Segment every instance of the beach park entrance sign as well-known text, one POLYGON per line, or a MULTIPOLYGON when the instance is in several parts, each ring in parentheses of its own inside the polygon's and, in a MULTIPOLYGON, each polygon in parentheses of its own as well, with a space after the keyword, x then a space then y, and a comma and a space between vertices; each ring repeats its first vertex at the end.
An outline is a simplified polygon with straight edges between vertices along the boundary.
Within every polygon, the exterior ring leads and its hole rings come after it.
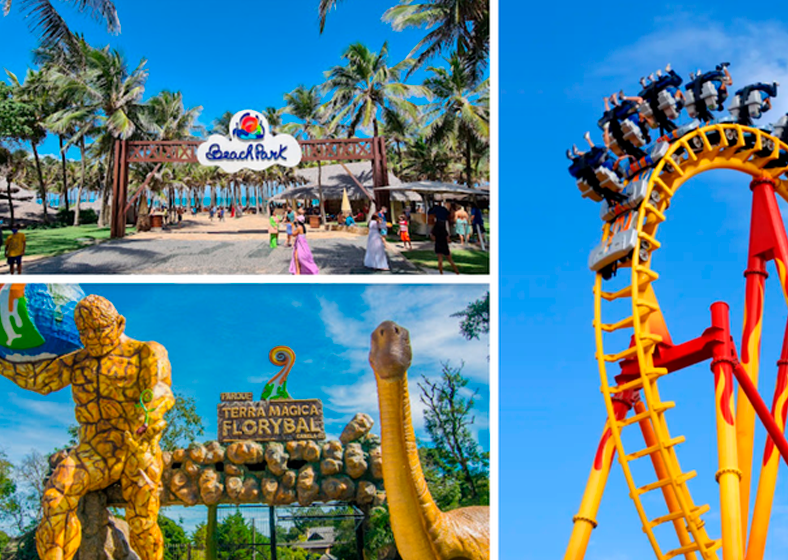
POLYGON ((237 113, 232 117, 229 127, 229 138, 221 135, 212 135, 197 148, 197 158, 199 163, 205 166, 219 166, 224 172, 233 173, 245 169, 261 171, 275 165, 281 165, 287 167, 295 167, 301 162, 302 156, 301 147, 295 138, 286 134, 273 134, 264 115, 254 110, 245 110, 237 113))
POLYGON ((220 443, 242 441, 264 442, 268 441, 319 440, 325 439, 323 410, 321 401, 317 399, 297 400, 287 399, 252 401, 252 393, 221 393, 221 401, 217 406, 220 443))
MULTIPOLYGON (((256 111, 240 111, 233 117, 230 128, 230 138, 214 135, 206 141, 200 140, 116 140, 113 149, 112 165, 111 238, 122 238, 126 235, 127 214, 137 199, 138 194, 128 200, 129 166, 155 164, 154 172, 166 164, 199 164, 219 166, 226 171, 236 171, 243 168, 264 169, 276 164, 292 167, 304 162, 324 162, 371 161, 375 202, 378 207, 390 206, 389 191, 376 188, 389 185, 385 138, 380 136, 369 138, 341 138, 297 140, 285 134, 272 135, 264 116, 256 111), (252 119, 243 120, 246 114, 252 119), (253 125, 256 118, 259 128, 253 125)), ((144 189, 140 188, 136 193, 142 193, 144 189)))

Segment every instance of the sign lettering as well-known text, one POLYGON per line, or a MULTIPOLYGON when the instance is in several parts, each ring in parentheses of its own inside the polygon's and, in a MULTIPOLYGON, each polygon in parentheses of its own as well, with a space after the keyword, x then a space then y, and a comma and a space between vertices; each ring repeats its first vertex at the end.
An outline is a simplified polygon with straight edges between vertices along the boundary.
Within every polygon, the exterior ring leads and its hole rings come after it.
POLYGON ((254 401, 250 399, 231 401, 224 399, 225 395, 249 395, 243 394, 223 393, 222 398, 223 402, 217 406, 219 435, 219 442, 248 441, 286 441, 304 439, 320 440, 325 438, 322 403, 319 399, 295 400, 254 401))

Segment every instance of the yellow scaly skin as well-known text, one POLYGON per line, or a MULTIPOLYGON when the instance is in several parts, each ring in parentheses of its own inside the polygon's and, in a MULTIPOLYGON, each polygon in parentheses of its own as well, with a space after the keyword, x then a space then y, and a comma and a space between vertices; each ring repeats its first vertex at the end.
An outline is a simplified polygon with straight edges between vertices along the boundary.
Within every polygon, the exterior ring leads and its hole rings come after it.
POLYGON ((442 512, 432 499, 421 468, 411 416, 407 382, 407 370, 411 363, 412 354, 408 331, 392 322, 386 320, 372 334, 369 360, 376 377, 381 418, 383 474, 392 527, 398 551, 404 560, 488 560, 490 555, 489 507, 475 506, 442 512))
POLYGON ((162 471, 162 453, 158 443, 166 424, 162 416, 175 404, 171 388, 171 370, 166 350, 159 343, 134 341, 124 335, 125 320, 106 299, 92 295, 80 301, 75 310, 76 324, 85 348, 58 358, 19 364, 0 359, 0 373, 24 389, 47 395, 71 385, 79 429, 79 442, 57 466, 47 483, 42 504, 42 519, 36 534, 37 551, 41 560, 71 560, 79 548, 81 540, 81 526, 76 512, 79 499, 89 492, 105 488, 120 480, 130 531, 130 544, 142 560, 161 560, 163 556, 163 540, 157 521, 159 506, 159 487, 162 471), (148 428, 140 434, 145 415, 138 405, 142 393, 148 389, 153 392, 153 399, 146 405, 150 412, 148 428))

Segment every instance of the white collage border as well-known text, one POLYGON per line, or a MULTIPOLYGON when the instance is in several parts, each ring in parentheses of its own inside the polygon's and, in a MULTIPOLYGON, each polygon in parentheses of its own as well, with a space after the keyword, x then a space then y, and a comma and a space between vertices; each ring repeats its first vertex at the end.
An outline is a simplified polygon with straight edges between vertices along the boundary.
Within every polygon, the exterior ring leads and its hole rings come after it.
POLYGON ((495 233, 490 253, 490 274, 486 276, 408 276, 322 275, 306 277, 290 277, 282 275, 31 275, 24 274, 13 277, 14 283, 95 284, 312 284, 423 285, 489 285, 491 300, 491 322, 489 335, 490 349, 490 486, 491 560, 499 559, 499 472, 500 456, 499 433, 499 366, 500 362, 499 309, 499 249, 501 241, 501 230, 499 218, 500 194, 499 163, 499 0, 490 0, 491 21, 490 34, 490 143, 490 218, 491 230, 495 233))

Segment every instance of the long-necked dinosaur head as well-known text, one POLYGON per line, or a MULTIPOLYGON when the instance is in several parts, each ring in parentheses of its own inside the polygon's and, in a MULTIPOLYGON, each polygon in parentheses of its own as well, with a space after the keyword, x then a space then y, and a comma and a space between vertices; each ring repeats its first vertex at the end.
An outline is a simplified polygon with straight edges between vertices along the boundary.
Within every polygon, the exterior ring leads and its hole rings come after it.
POLYGON ((385 321, 379 325, 371 335, 371 348, 369 356, 370 363, 376 375, 382 379, 391 379, 402 378, 410 366, 412 358, 412 353, 408 330, 391 321, 385 321))

